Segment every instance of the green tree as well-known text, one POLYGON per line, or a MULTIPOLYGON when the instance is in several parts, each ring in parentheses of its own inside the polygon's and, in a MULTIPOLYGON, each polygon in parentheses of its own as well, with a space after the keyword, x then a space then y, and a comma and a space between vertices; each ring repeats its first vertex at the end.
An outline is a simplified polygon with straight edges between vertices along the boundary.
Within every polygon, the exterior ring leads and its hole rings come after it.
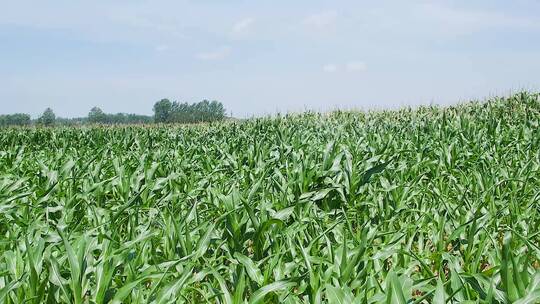
POLYGON ((98 107, 93 107, 90 111, 88 115, 88 122, 91 123, 107 123, 107 115, 98 107))
POLYGON ((225 117, 226 111, 222 103, 215 100, 211 102, 210 103, 209 107, 210 117, 210 121, 216 121, 223 120, 225 117))
POLYGON ((41 117, 40 117, 38 121, 42 124, 46 126, 50 126, 54 125, 56 120, 56 116, 52 109, 51 108, 47 108, 43 113, 41 117))
POLYGON ((200 102, 191 104, 184 102, 185 103, 171 102, 165 99, 164 99, 154 105, 155 119, 156 122, 192 123, 219 121, 224 119, 226 111, 222 103, 215 101, 204 100, 200 102))
POLYGON ((157 123, 164 123, 171 122, 172 113, 173 105, 168 99, 162 99, 154 104, 153 110, 154 112, 154 121, 157 123))
POLYGON ((17 114, 0 115, 0 126, 21 126, 28 125, 32 122, 31 121, 30 115, 22 113, 15 113, 17 114))

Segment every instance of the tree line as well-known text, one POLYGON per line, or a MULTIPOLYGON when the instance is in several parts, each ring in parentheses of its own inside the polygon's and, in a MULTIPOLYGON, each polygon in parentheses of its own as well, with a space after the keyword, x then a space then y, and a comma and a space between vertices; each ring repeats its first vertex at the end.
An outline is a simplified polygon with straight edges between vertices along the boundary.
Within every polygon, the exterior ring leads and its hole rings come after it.
POLYGON ((16 114, 0 115, 0 126, 21 126, 30 125, 32 121, 30 115, 22 113, 14 113, 16 114))
POLYGON ((45 126, 64 125, 105 124, 113 125, 120 124, 182 123, 195 123, 219 121, 226 118, 226 110, 221 102, 204 100, 196 103, 180 103, 176 101, 172 102, 168 99, 162 99, 153 105, 154 116, 125 113, 115 113, 117 114, 106 113, 98 107, 93 107, 86 117, 70 118, 65 118, 57 117, 51 108, 47 108, 39 118, 33 120, 29 114, 19 113, 4 115, 0 115, 0 126, 18 126, 41 125, 45 126))
POLYGON ((225 109, 220 102, 204 100, 200 102, 191 104, 185 103, 172 102, 167 99, 162 99, 153 106, 155 123, 193 123, 218 121, 225 118, 225 109))

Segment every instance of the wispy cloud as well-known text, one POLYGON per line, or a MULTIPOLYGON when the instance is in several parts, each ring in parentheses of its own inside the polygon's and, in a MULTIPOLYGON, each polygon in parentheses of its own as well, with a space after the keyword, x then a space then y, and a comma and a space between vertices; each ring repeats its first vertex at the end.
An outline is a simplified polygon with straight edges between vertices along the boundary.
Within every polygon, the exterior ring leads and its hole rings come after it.
POLYGON ((338 70, 338 66, 335 64, 327 64, 323 66, 323 71, 328 73, 332 73, 337 71, 338 70))
POLYGON ((470 34, 478 31, 487 30, 491 30, 499 28, 508 29, 515 29, 536 30, 540 29, 540 19, 533 19, 522 16, 517 16, 509 14, 487 10, 482 10, 466 9, 454 7, 434 2, 436 3, 425 3, 417 7, 416 13, 420 18, 429 20, 433 25, 432 29, 443 33, 452 34, 470 34))
POLYGON ((155 51, 158 52, 164 52, 170 49, 171 48, 167 45, 163 44, 159 45, 158 44, 155 48, 155 51))
POLYGON ((232 35, 237 36, 243 35, 249 32, 250 29, 255 21, 255 19, 250 17, 240 20, 233 25, 232 31, 232 35))
POLYGON ((336 21, 338 17, 338 13, 337 12, 333 10, 328 10, 330 11, 326 11, 310 15, 304 19, 304 24, 307 26, 317 29, 321 30, 326 29, 333 25, 336 21))
POLYGON ((221 60, 225 58, 230 54, 232 50, 230 46, 223 46, 213 51, 205 52, 198 53, 196 56, 198 59, 206 61, 221 60))
POLYGON ((119 14, 109 17, 113 23, 120 26, 125 25, 134 28, 142 29, 147 30, 154 33, 159 33, 166 34, 179 37, 185 37, 179 25, 174 23, 167 23, 162 21, 157 18, 149 18, 135 15, 119 14))
POLYGON ((347 63, 345 67, 349 71, 357 72, 364 71, 367 69, 367 66, 365 62, 361 61, 351 61, 347 63))
POLYGON ((322 68, 323 71, 327 73, 333 73, 341 71, 358 72, 364 71, 367 69, 367 65, 364 61, 354 60, 355 61, 350 61, 344 64, 339 64, 331 63, 325 64, 322 68))

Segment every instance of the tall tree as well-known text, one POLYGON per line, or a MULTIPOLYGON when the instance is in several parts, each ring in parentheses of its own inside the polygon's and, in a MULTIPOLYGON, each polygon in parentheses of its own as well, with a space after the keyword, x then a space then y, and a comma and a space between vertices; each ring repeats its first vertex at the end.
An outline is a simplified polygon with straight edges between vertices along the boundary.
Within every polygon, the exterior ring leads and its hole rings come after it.
POLYGON ((98 107, 93 107, 90 111, 88 115, 88 122, 93 123, 107 123, 107 115, 98 107))
POLYGON ((32 122, 31 121, 30 115, 22 113, 15 113, 17 114, 0 115, 0 126, 21 126, 28 125, 32 122))
POLYGON ((223 104, 217 101, 212 101, 204 100, 200 102, 191 104, 187 103, 171 102, 167 99, 162 99, 154 105, 154 121, 160 123, 189 123, 210 122, 224 120, 226 111, 223 104))
POLYGON ((162 99, 154 104, 153 110, 154 112, 154 121, 157 123, 164 123, 171 122, 171 120, 173 105, 168 99, 162 99))
POLYGON ((209 110, 211 117, 211 121, 216 121, 223 120, 225 117, 226 111, 222 103, 215 100, 211 102, 210 101, 209 110))
POLYGON ((51 108, 47 108, 43 113, 41 117, 40 117, 38 121, 42 124, 46 126, 50 126, 54 125, 56 120, 56 116, 52 109, 51 108))

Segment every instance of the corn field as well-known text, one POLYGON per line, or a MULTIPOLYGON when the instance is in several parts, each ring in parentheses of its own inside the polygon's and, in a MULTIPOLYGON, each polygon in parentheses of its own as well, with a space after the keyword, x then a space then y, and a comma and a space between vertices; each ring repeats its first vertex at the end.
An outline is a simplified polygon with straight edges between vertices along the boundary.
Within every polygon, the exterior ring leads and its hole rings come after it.
POLYGON ((540 303, 540 94, 522 92, 506 98, 494 98, 486 102, 472 102, 450 107, 424 107, 396 111, 311 113, 190 126, 145 126, 58 128, 9 128, 0 130, 0 303, 417 303, 540 303))

